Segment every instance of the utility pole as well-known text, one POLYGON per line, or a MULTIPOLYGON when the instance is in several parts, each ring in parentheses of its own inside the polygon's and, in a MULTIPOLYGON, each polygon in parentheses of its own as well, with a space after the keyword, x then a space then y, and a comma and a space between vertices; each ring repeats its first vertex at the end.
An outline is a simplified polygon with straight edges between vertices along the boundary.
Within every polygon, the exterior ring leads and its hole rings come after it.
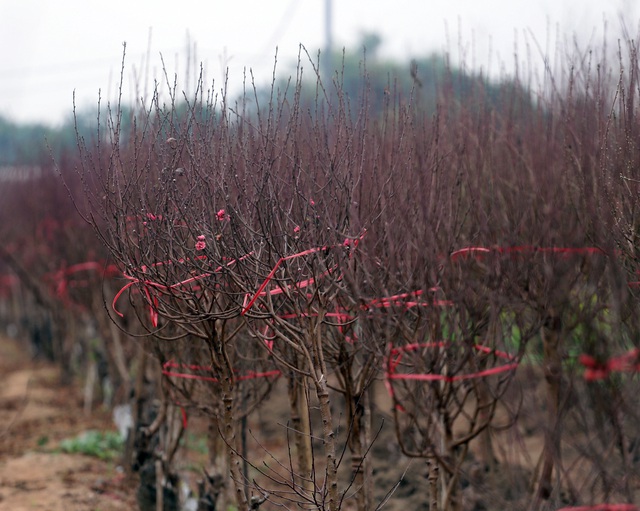
POLYGON ((325 78, 330 80, 333 73, 332 50, 333 45, 332 38, 332 0, 325 0, 325 43, 324 54, 322 60, 324 64, 324 72, 325 78))

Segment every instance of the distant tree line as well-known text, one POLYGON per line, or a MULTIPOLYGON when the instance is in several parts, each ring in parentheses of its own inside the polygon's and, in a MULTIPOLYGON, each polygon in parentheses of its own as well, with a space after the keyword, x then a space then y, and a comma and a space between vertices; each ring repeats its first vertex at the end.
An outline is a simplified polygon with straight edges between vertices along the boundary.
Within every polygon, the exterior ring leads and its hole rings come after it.
MULTIPOLYGON (((6 117, 0 116, 0 166, 27 165, 38 165, 51 151, 54 156, 58 156, 66 149, 72 149, 76 144, 76 136, 72 119, 56 127, 52 127, 42 123, 21 123, 11 120, 6 117)), ((90 119, 88 114, 83 115, 82 124, 88 127, 96 119, 90 119)))
MULTIPOLYGON (((97 135, 96 122, 96 113, 92 110, 81 110, 76 112, 59 125, 54 126, 39 122, 21 123, 0 115, 0 167, 23 165, 32 166, 39 165, 44 161, 60 161, 63 155, 75 152, 78 137, 89 140, 97 135)), ((105 118, 100 123, 104 129, 105 118)), ((129 120, 129 116, 124 116, 125 120, 129 120)))
MULTIPOLYGON (((423 112, 435 113, 439 106, 446 104, 448 108, 474 98, 480 105, 480 97, 483 108, 504 111, 507 107, 503 98, 510 97, 515 100, 510 106, 517 105, 519 115, 532 110, 534 105, 528 85, 510 79, 498 81, 492 80, 482 72, 472 71, 452 66, 447 55, 433 52, 422 57, 401 59, 385 58, 379 54, 384 41, 376 32, 363 34, 359 43, 355 46, 334 51, 331 55, 313 54, 302 48, 299 60, 302 64, 297 71, 302 73, 301 105, 317 104, 316 99, 329 100, 339 88, 341 97, 355 112, 365 95, 373 112, 382 112, 385 102, 392 97, 413 104, 423 112), (319 69, 323 78, 324 90, 317 90, 316 73, 319 69), (315 69, 310 69, 309 63, 313 63, 315 69)), ((289 77, 290 73, 288 69, 279 76, 276 89, 287 101, 292 101, 295 90, 291 85, 295 80, 289 77)), ((267 102, 272 91, 271 86, 257 89, 256 101, 263 104, 267 102)))
MULTIPOLYGON (((439 105, 447 104, 449 109, 454 102, 443 100, 477 97, 480 90, 484 99, 483 108, 505 109, 505 94, 519 99, 515 102, 521 110, 533 107, 527 87, 513 81, 493 82, 481 73, 474 73, 452 67, 445 55, 433 54, 418 58, 402 60, 382 57, 379 51, 384 41, 375 33, 364 33, 358 45, 334 52, 329 56, 311 57, 311 61, 324 68, 326 91, 316 91, 316 72, 305 63, 302 71, 308 79, 302 78, 301 104, 309 106, 316 103, 316 99, 327 100, 339 89, 343 98, 355 110, 365 94, 373 111, 382 112, 385 101, 392 97, 401 98, 418 106, 423 111, 436 111, 439 105), (334 71, 328 74, 329 65, 334 71), (330 85, 339 84, 337 88, 330 85)), ((51 158, 58 160, 65 151, 73 150, 77 144, 77 135, 87 140, 97 136, 96 112, 92 109, 73 112, 61 125, 53 126, 42 123, 18 123, 0 115, 0 166, 33 165, 51 158)), ((275 91, 280 91, 284 99, 291 101, 296 88, 289 87, 291 70, 287 68, 280 76, 275 91)), ((192 115, 205 111, 174 96, 176 113, 190 111, 192 115)), ((272 86, 256 87, 254 100, 258 104, 265 104, 273 92, 272 86)), ((126 132, 132 108, 127 106, 123 113, 121 130, 126 132)), ((106 120, 104 116, 100 121, 100 132, 106 132, 104 124, 106 120)), ((304 54, 300 59, 309 62, 304 54)))

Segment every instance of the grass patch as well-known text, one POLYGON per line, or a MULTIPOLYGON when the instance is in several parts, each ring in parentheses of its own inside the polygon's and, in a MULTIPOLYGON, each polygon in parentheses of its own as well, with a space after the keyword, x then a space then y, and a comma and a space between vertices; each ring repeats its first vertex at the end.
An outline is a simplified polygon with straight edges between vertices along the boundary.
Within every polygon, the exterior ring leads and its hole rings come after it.
POLYGON ((204 435, 197 435, 193 433, 189 432, 185 437, 181 439, 180 445, 184 448, 190 451, 203 455, 209 455, 209 450, 207 442, 207 437, 204 435))
POLYGON ((107 431, 103 432, 94 430, 89 430, 73 438, 63 440, 60 444, 60 450, 65 453, 80 454, 96 457, 102 460, 113 460, 120 456, 123 450, 124 442, 118 432, 107 431))

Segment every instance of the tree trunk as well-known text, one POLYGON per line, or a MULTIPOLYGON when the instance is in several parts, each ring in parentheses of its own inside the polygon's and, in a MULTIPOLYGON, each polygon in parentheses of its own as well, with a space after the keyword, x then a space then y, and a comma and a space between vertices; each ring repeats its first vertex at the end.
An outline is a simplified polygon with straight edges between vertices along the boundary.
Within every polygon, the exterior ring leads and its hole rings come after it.
POLYGON ((337 466, 335 440, 335 434, 333 428, 333 424, 328 389, 324 372, 318 377, 315 378, 315 386, 321 414, 323 429, 323 436, 324 450, 327 464, 326 469, 326 484, 328 495, 328 502, 327 509, 330 511, 338 511, 339 507, 337 472, 337 466))
POLYGON ((229 504, 229 488, 230 484, 229 477, 230 472, 229 467, 226 447, 222 437, 220 424, 217 418, 213 418, 209 425, 208 439, 209 461, 209 468, 205 473, 205 479, 203 480, 200 498, 209 498, 215 506, 215 509, 226 510, 229 504))
POLYGON ((352 401, 349 407, 350 421, 350 434, 349 445, 351 453, 352 476, 356 490, 357 511, 366 511, 372 508, 371 468, 366 453, 368 445, 369 434, 367 422, 370 420, 370 412, 369 408, 370 404, 366 390, 360 394, 348 395, 348 398, 352 401))
POLYGON ((547 405, 547 429, 545 435, 545 441, 543 451, 542 466, 534 505, 539 506, 541 500, 549 498, 553 488, 552 477, 554 466, 560 455, 560 422, 559 418, 560 404, 560 387, 562 379, 562 365, 561 356, 558 350, 561 332, 561 318, 553 313, 547 320, 545 325, 542 329, 543 351, 544 360, 543 365, 546 383, 547 405))
POLYGON ((427 461, 428 466, 429 506, 429 511, 439 511, 438 498, 438 478, 439 480, 438 472, 439 470, 437 461, 434 459, 427 461))
POLYGON ((234 405, 232 380, 230 375, 226 375, 222 380, 222 388, 223 418, 223 432, 224 438, 227 448, 227 454, 229 461, 229 466, 235 489, 237 507, 239 511, 249 511, 249 507, 247 497, 245 491, 245 487, 242 470, 242 461, 237 449, 233 408, 234 405))
POLYGON ((294 483, 306 494, 311 496, 313 489, 312 471, 313 467, 310 423, 309 416, 308 391, 305 379, 301 376, 292 375, 289 380, 289 394, 291 413, 291 421, 295 444, 298 464, 297 473, 292 475, 294 483))

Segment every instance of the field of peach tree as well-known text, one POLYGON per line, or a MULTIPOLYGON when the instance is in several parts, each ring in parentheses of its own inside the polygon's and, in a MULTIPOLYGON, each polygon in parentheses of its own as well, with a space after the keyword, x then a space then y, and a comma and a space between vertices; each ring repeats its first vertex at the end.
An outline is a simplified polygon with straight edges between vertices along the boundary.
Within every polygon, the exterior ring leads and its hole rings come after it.
POLYGON ((490 98, 480 76, 463 97, 454 93, 459 74, 447 73, 437 85, 437 109, 424 109, 411 90, 369 88, 365 72, 359 96, 345 95, 340 74, 322 78, 312 60, 302 59, 296 78, 262 95, 249 82, 239 100, 200 81, 191 97, 167 80, 165 97, 157 90, 132 111, 117 103, 104 106, 94 137, 78 137, 78 151, 55 163, 64 185, 47 168, 36 183, 11 183, 3 188, 2 216, 16 218, 2 226, 2 321, 31 336, 34 347, 60 363, 69 379, 83 375, 87 409, 96 401, 131 406, 133 423, 125 451, 125 468, 139 475, 141 494, 168 510, 178 500, 182 445, 193 423, 205 424, 208 460, 200 469, 199 509, 391 509, 408 506, 436 511, 508 508, 533 510, 636 510, 640 504, 640 449, 637 406, 639 351, 637 223, 640 168, 637 55, 631 41, 616 62, 577 60, 536 87, 515 81, 490 98), (401 467, 393 477, 381 478, 387 462, 401 467), (407 480, 416 492, 402 497, 407 480))

